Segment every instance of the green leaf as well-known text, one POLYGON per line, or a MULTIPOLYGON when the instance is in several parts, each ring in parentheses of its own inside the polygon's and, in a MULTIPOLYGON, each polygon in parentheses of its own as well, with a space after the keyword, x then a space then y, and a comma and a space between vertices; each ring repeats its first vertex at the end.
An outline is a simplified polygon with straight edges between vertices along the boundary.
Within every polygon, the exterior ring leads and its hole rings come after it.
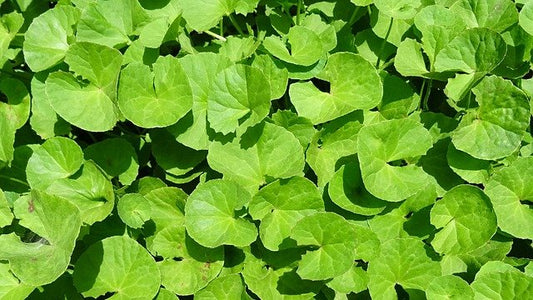
POLYGON ((396 299, 395 285, 399 284, 405 289, 417 289, 423 291, 427 289, 432 280, 441 275, 441 271, 439 263, 431 259, 426 252, 425 245, 421 240, 414 238, 399 238, 389 240, 381 245, 381 249, 378 256, 369 262, 368 269, 368 274, 370 278, 369 287, 370 294, 373 298, 378 297, 384 299, 396 299))
POLYGON ((397 19, 410 19, 414 17, 417 12, 418 8, 422 5, 422 0, 402 0, 396 1, 378 0, 374 0, 374 5, 383 13, 392 18, 397 19))
POLYGON ((0 95, 4 95, 7 99, 5 104, 2 100, 0 103, 0 115, 14 125, 16 129, 20 128, 27 122, 30 112, 30 95, 23 82, 12 78, 2 78, 0 81, 0 95))
POLYGON ((154 248, 157 253, 166 259, 158 263, 162 278, 162 284, 170 291, 179 295, 189 295, 197 292, 204 287, 217 276, 222 269, 224 262, 224 247, 219 247, 212 249, 203 247, 190 238, 185 232, 185 228, 182 223, 167 227, 158 233, 154 240, 154 248))
POLYGON ((27 299, 28 295, 33 291, 35 287, 23 284, 14 274, 10 272, 9 264, 5 263, 0 263, 0 299, 27 299))
POLYGON ((92 160, 108 175, 111 177, 118 177, 120 182, 125 185, 129 185, 136 179, 139 166, 136 152, 132 145, 122 138, 112 138, 96 143, 95 143, 84 149, 85 158, 92 160))
POLYGON ((351 268, 345 273, 341 275, 336 277, 327 283, 327 286, 331 288, 337 292, 342 294, 357 293, 361 292, 367 289, 368 280, 368 276, 366 272, 362 268, 357 266, 354 263, 351 268))
POLYGON ((463 300, 474 299, 474 293, 472 289, 466 281, 457 276, 451 275, 445 275, 434 279, 427 288, 426 293, 428 300, 441 300, 448 299, 463 300))
POLYGON ((47 187, 55 181, 62 178, 67 178, 77 172, 80 168, 83 162, 83 154, 81 148, 72 140, 62 137, 56 137, 48 140, 39 147, 35 149, 28 161, 26 169, 26 174, 29 185, 35 189, 43 189, 47 187))
POLYGON ((183 12, 183 17, 187 22, 187 24, 195 30, 200 32, 208 30, 218 24, 220 19, 225 15, 229 15, 234 12, 245 14, 254 10, 258 3, 258 0, 199 0, 201 1, 193 0, 183 0, 179 2, 183 12))
POLYGON ((153 71, 147 66, 138 62, 131 63, 122 70, 119 83, 118 94, 118 103, 121 111, 126 118, 138 126, 146 128, 165 127, 175 123, 191 110, 193 103, 193 99, 190 85, 185 72, 176 58, 169 56, 159 57, 152 67, 153 71))
POLYGON ((533 229, 530 225, 533 220, 533 210, 529 205, 533 196, 533 186, 530 184, 533 179, 533 157, 524 157, 516 160, 508 166, 500 169, 493 175, 486 185, 485 193, 489 196, 497 216, 498 226, 501 230, 519 238, 530 239, 533 237, 533 229))
POLYGON ((239 274, 232 274, 220 277, 210 282, 208 286, 195 294, 195 298, 202 300, 232 299, 244 299, 246 294, 244 285, 243 280, 239 274))
POLYGON ((468 185, 460 185, 453 188, 446 193, 441 200, 436 203, 431 210, 431 223, 439 229, 431 243, 433 247, 437 252, 449 255, 465 253, 475 249, 486 243, 496 232, 497 226, 496 217, 489 199, 479 188, 468 185))
POLYGON ((113 298, 120 299, 151 299, 157 294, 161 281, 160 273, 154 260, 146 250, 135 241, 126 236, 117 236, 104 239, 90 246, 79 258, 76 262, 73 275, 74 284, 79 292, 85 297, 96 297, 101 296, 107 293, 113 293, 113 298), (94 268, 94 266, 99 266, 99 268, 94 268))
POLYGON ((515 3, 510 0, 462 0, 456 2, 451 8, 452 12, 464 19, 468 27, 484 27, 498 32, 502 32, 518 21, 518 12, 515 3))
POLYGON ((188 55, 181 58, 179 60, 188 78, 191 87, 193 99, 192 111, 174 125, 167 129, 176 136, 177 141, 191 148, 198 150, 206 150, 209 145, 207 119, 207 115, 208 97, 215 78, 218 73, 232 64, 230 60, 221 55, 210 53, 199 53, 194 55, 188 55))
POLYGON ((519 18, 519 24, 528 34, 533 35, 533 3, 530 2, 532 1, 527 1, 520 11, 519 18))
POLYGON ((114 206, 114 202, 115 198, 113 186, 102 171, 91 161, 86 161, 78 173, 70 178, 58 178, 46 188, 46 192, 63 198, 75 205, 81 212, 82 221, 87 224, 92 224, 96 222, 101 221, 107 217, 111 212, 114 206))
POLYGON ((14 149, 15 135, 16 131, 15 124, 3 116, 0 116, 0 169, 6 165, 10 164, 13 159, 14 153, 14 149))
POLYGON ((499 34, 486 28, 475 28, 464 31, 447 44, 437 55, 435 59, 434 67, 437 72, 454 71, 456 72, 461 71, 469 73, 479 72, 483 73, 487 73, 493 70, 504 58, 506 51, 506 47, 505 42, 499 34))
POLYGON ((407 117, 410 113, 417 109, 421 100, 419 95, 415 91, 411 85, 402 78, 388 74, 383 77, 383 97, 380 104, 378 106, 380 113, 387 119, 407 117))
POLYGON ((20 225, 28 229, 28 235, 37 241, 29 242, 23 241, 14 233, 0 235, 0 243, 4 246, 0 247, 0 259, 9 261, 10 269, 22 283, 33 286, 39 286, 53 282, 67 269, 81 225, 80 215, 78 209, 67 201, 55 196, 33 190, 30 195, 23 196, 14 203, 14 213, 20 225))
POLYGON ((331 199, 334 203, 343 209, 357 214, 371 216, 381 213, 386 207, 388 203, 375 197, 367 191, 363 184, 361 173, 358 162, 351 162, 339 168, 329 183, 328 192, 331 199))
POLYGON ((70 130, 70 124, 57 115, 57 114, 51 106, 46 93, 46 88, 45 81, 49 74, 42 73, 38 73, 32 78, 31 85, 32 96, 31 103, 31 112, 30 123, 32 128, 41 138, 46 139, 61 135, 66 135, 70 130))
POLYGON ((311 121, 303 117, 299 117, 296 113, 288 110, 279 110, 271 116, 272 120, 277 125, 283 127, 289 131, 297 138, 304 149, 310 144, 312 139, 316 132, 311 121))
POLYGON ((75 26, 80 16, 80 11, 76 8, 69 6, 61 5, 51 10, 49 10, 33 20, 25 34, 25 38, 23 50, 26 62, 33 72, 37 72, 45 70, 60 63, 63 59, 73 40, 75 31, 75 26))
POLYGON ((297 139, 289 132, 283 128, 270 123, 262 123, 249 129, 247 133, 229 143, 223 144, 219 142, 213 142, 209 149, 207 159, 211 168, 223 174, 225 178, 237 181, 242 185, 251 191, 255 191, 261 185, 267 182, 269 178, 288 178, 294 176, 301 176, 304 164, 304 156, 302 148, 297 139))
POLYGON ((121 48, 125 45, 131 43, 130 36, 138 35, 140 30, 149 20, 148 16, 137 0, 126 0, 115 3, 102 0, 96 0, 86 6, 81 15, 77 29, 76 37, 79 42, 91 42, 111 47, 121 48))
POLYGON ((14 217, 9 206, 6 198, 3 191, 0 188, 0 228, 11 224, 13 220, 14 217))
POLYGON ((315 280, 324 280, 336 277, 346 272, 352 267, 355 256, 355 244, 356 233, 349 223, 343 218, 336 214, 328 212, 323 212, 310 215, 303 218, 294 226, 290 237, 295 240, 299 246, 315 246, 314 251, 310 251, 303 255, 297 270, 297 274, 304 279, 315 280))
POLYGON ((197 187, 189 197, 185 207, 185 222, 188 234, 197 242, 201 245, 212 248, 222 245, 234 245, 239 247, 243 247, 248 245, 257 239, 257 230, 254 224, 243 217, 242 210, 246 208, 251 199, 251 195, 242 187, 238 184, 232 181, 226 180, 212 180, 197 187))
POLYGON ((268 36, 263 41, 263 45, 270 54, 288 63, 304 66, 311 66, 324 56, 323 45, 319 36, 314 31, 303 26, 293 26, 290 29, 286 37, 290 48, 287 47, 284 40, 276 36, 268 36))
POLYGON ((469 112, 469 115, 463 117, 458 129, 453 133, 452 138, 453 143, 457 149, 465 152, 476 158, 486 160, 492 160, 502 158, 509 155, 518 149, 525 130, 529 124, 530 112, 527 96, 510 82, 495 76, 485 77, 473 90, 480 108, 469 112), (502 114, 502 110, 509 113, 502 114))
POLYGON ((464 152, 458 150, 454 147, 453 143, 450 143, 448 149, 447 156, 447 161, 451 169, 463 179, 468 182, 473 183, 486 183, 490 176, 490 161, 483 160, 477 159, 464 152))
POLYGON ((262 221, 259 228, 260 240, 267 250, 276 251, 281 248, 294 247, 295 243, 290 241, 289 237, 293 228, 299 220, 318 211, 324 211, 324 205, 317 187, 310 181, 302 177, 294 177, 284 180, 277 180, 262 188, 253 198, 249 205, 249 214, 256 220, 262 221))
POLYGON ((281 64, 279 60, 268 55, 256 55, 252 63, 252 67, 258 68, 268 80, 270 85, 270 99, 276 99, 280 98, 284 95, 288 85, 288 70, 281 64))
POLYGON ((267 79, 259 69, 244 65, 234 65, 228 67, 217 74, 214 80, 207 102, 207 119, 211 128, 223 134, 227 134, 239 129, 243 131, 247 128, 259 123, 267 116, 270 108, 270 87, 267 79))
POLYGON ((130 193, 122 196, 117 204, 117 211, 122 221, 127 225, 133 228, 138 228, 142 227, 145 222, 150 219, 151 212, 151 208, 150 203, 140 194, 134 193, 130 193))
POLYGON ((401 201, 421 190, 428 184, 429 176, 420 167, 409 163, 409 158, 423 155, 432 146, 432 139, 427 130, 419 123, 410 119, 398 119, 381 122, 363 127, 360 131, 358 137, 358 154, 362 177, 364 183, 367 190, 376 197, 388 201, 401 201), (395 165, 395 161, 405 161, 407 165, 401 166, 395 165))
POLYGON ((383 94, 381 80, 376 70, 370 63, 360 56, 350 53, 345 52, 343 53, 336 53, 330 56, 324 70, 317 76, 322 80, 330 82, 331 87, 329 92, 322 92, 310 82, 291 84, 289 91, 291 101, 300 115, 309 119, 315 124, 323 123, 347 114, 358 109, 369 109, 378 105, 381 100, 383 94))
POLYGON ((533 282, 532 277, 528 276, 516 269, 503 263, 494 262, 484 265, 479 271, 471 285, 475 294, 474 299, 503 299, 514 298, 519 299, 523 297, 527 297, 533 293, 533 282))

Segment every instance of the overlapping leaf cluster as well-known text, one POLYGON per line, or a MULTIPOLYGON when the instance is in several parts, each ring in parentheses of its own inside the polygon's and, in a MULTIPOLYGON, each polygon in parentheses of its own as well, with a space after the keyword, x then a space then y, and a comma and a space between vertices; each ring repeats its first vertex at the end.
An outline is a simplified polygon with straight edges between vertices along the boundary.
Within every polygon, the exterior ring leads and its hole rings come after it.
POLYGON ((532 95, 533 1, 489 0, 64 0, 51 2, 32 0, 0 0, 0 299, 176 299, 192 295, 197 299, 528 299, 533 297, 533 151, 531 129, 532 95))

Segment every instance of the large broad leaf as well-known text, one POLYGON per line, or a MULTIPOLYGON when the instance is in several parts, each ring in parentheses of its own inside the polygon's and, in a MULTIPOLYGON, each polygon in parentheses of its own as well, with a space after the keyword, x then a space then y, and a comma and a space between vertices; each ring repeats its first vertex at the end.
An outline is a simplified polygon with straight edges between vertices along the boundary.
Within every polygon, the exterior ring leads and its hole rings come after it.
POLYGON ((224 262, 224 247, 218 247, 213 249, 204 247, 197 243, 187 235, 183 224, 175 224, 164 229, 158 233, 154 239, 153 249, 165 259, 157 264, 162 274, 162 284, 170 291, 179 295, 189 295, 197 292, 208 284, 212 280, 217 277, 223 266, 224 262))
POLYGON ((418 8, 422 5, 422 0, 400 0, 396 1, 380 0, 374 0, 374 3, 381 13, 386 15, 395 19, 410 19, 414 17, 417 12, 418 8))
POLYGON ((295 177, 285 180, 278 180, 262 188, 253 198, 249 206, 249 212, 252 217, 257 220, 262 220, 259 229, 262 244, 269 250, 276 251, 280 248, 295 246, 294 240, 292 246, 288 239, 293 228, 299 220, 308 215, 324 209, 324 204, 317 188, 310 180, 300 177, 295 177))
POLYGON ((455 71, 462 71, 468 73, 472 73, 476 72, 487 73, 493 70, 504 58, 506 51, 506 44, 502 37, 497 33, 485 28, 475 28, 464 31, 450 42, 436 55, 434 67, 436 72, 455 71))
POLYGON ((15 135, 16 129, 15 124, 6 118, 0 115, 0 168, 1 168, 10 163, 13 159, 14 153, 14 149, 15 135))
POLYGON ((288 82, 288 72, 287 68, 283 66, 279 60, 268 55, 256 55, 251 65, 261 70, 263 74, 268 80, 270 84, 270 93, 271 99, 277 99, 282 97, 285 93, 287 88, 288 82))
POLYGON ((304 167, 304 156, 302 147, 294 135, 283 128, 270 123, 262 123, 250 129, 243 135, 239 138, 236 138, 230 143, 223 144, 219 142, 213 142, 210 147, 207 158, 209 165, 215 170, 223 174, 225 178, 232 179, 237 181, 248 189, 254 191, 261 185, 274 178, 286 178, 301 175, 304 167))
POLYGON ((4 78, 0 80, 0 95, 4 95, 7 99, 6 103, 0 100, 0 117, 5 118, 17 128, 21 128, 25 124, 28 119, 30 111, 30 94, 23 82, 12 78, 4 78))
POLYGON ((0 228, 11 224, 13 220, 13 215, 3 191, 0 188, 0 228))
POLYGON ((126 118, 138 126, 147 128, 164 127, 174 124, 186 114, 192 108, 193 102, 193 98, 190 85, 185 72, 176 58, 170 56, 160 57, 152 66, 153 72, 150 67, 139 62, 131 63, 121 71, 118 93, 118 103, 121 111, 126 118))
POLYGON ((457 149, 465 152, 478 159, 491 160, 502 158, 509 155, 518 148, 525 130, 529 124, 530 112, 529 103, 526 94, 516 87, 511 82, 495 76, 485 77, 473 90, 480 108, 471 111, 464 117, 459 127, 452 135, 452 141, 457 149))
POLYGON ((150 203, 143 195, 136 193, 128 193, 121 197, 117 204, 117 212, 122 221, 127 225, 133 228, 141 228, 146 221, 150 219, 151 211, 151 207, 150 203))
POLYGON ((438 262, 434 261, 429 257, 425 248, 425 244, 419 239, 408 237, 410 238, 402 238, 392 239, 382 244, 380 254, 374 259, 369 262, 368 269, 368 273, 370 277, 369 290, 371 296, 383 299, 396 299, 395 285, 399 284, 405 289, 416 289, 424 291, 429 285, 433 279, 441 275, 441 268, 438 262))
POLYGON ((45 190, 49 193, 64 198, 76 206, 80 210, 82 221, 87 224, 92 224, 96 222, 101 221, 107 217, 111 212, 114 206, 114 202, 115 198, 113 186, 102 171, 91 161, 86 161, 78 173, 70 178, 59 178, 52 182, 45 190))
POLYGON ((323 212, 310 215, 303 218, 294 226, 290 237, 295 240, 299 246, 314 246, 316 250, 310 251, 303 255, 297 270, 297 274, 303 279, 316 280, 326 280, 340 275, 351 269, 355 257, 356 233, 350 224, 345 219, 338 215, 330 212, 323 212))
POLYGON ((481 27, 488 28, 497 32, 502 32, 518 21, 518 12, 515 3, 510 0, 459 0, 451 8, 452 12, 462 18, 469 27, 481 27))
POLYGON ((55 181, 62 178, 67 178, 77 172, 83 163, 83 154, 81 149, 73 140, 62 137, 56 137, 46 141, 34 151, 28 161, 26 169, 26 174, 28 182, 32 188, 39 189, 43 189, 47 187, 55 181))
POLYGON ((268 114, 270 107, 270 87, 267 79, 258 68, 242 65, 233 65, 219 72, 215 78, 211 89, 207 103, 207 118, 209 122, 209 126, 216 131, 225 134, 233 132, 239 127, 243 132, 247 127, 255 125, 262 121, 268 114))
POLYGON ((252 196, 242 187, 238 183, 227 180, 212 180, 197 187, 188 199, 185 208, 185 222, 189 235, 197 242, 201 245, 212 248, 222 245, 234 245, 240 247, 247 246, 257 239, 257 231, 256 226, 244 217, 246 208, 252 196))
POLYGON ((119 51, 102 45, 86 43, 75 43, 66 54, 65 60, 69 65, 70 71, 75 74, 60 71, 51 74, 46 80, 46 95, 51 106, 60 116, 68 122, 87 131, 106 131, 113 128, 118 119, 118 112, 115 104, 116 86, 118 76, 122 62, 122 56, 119 51), (74 76, 79 76, 86 80, 80 80, 74 76))
POLYGON ((533 2, 529 1, 528 0, 522 8, 519 15, 519 23, 522 28, 528 33, 533 36, 533 2))
POLYGON ((485 191, 490 198, 494 207, 498 222, 498 227, 502 230, 516 237, 527 239, 533 239, 533 210, 530 206, 533 196, 533 157, 519 158, 508 166, 497 171, 487 184, 485 191))
POLYGON ((3 14, 0 18, 2 24, 0 26, 0 64, 4 64, 7 59, 8 58, 4 56, 9 53, 9 48, 10 44, 17 35, 18 31, 20 30, 24 23, 24 19, 22 15, 16 12, 10 12, 12 13, 3 14))
POLYGON ((191 87, 193 99, 192 111, 174 125, 168 128, 180 143, 197 150, 206 150, 209 145, 207 119, 207 115, 208 97, 215 78, 218 73, 232 64, 230 60, 221 55, 210 53, 199 53, 194 55, 188 55, 179 59, 181 65, 186 73, 191 87))
POLYGON ((428 300, 439 300, 443 299, 458 300, 469 300, 474 299, 474 293, 472 289, 466 281, 457 276, 451 275, 445 275, 440 277, 436 277, 427 288, 426 293, 428 300))
POLYGON ((431 210, 431 223, 439 229, 431 243, 434 249, 440 253, 450 255, 466 253, 481 246, 491 239, 496 232, 497 226, 496 221, 496 217, 489 199, 479 188, 468 185, 459 185, 448 191, 441 200, 436 203, 431 210))
POLYGON ((126 236, 116 236, 104 239, 90 246, 79 258, 76 262, 73 275, 74 284, 79 292, 85 297, 98 297, 110 293, 114 293, 113 298, 120 299, 152 299, 158 291, 161 283, 161 276, 153 257, 140 245, 134 240, 126 236))
POLYGON ((475 294, 474 299, 520 299, 527 298, 533 294, 533 278, 525 274, 511 266, 501 262, 492 262, 486 264, 480 269, 471 285, 475 294))
POLYGON ((219 277, 214 280, 210 282, 208 286, 195 294, 195 298, 202 300, 232 299, 246 299, 245 294, 246 296, 245 286, 242 278, 240 274, 231 274, 225 276, 219 277))
POLYGON ((424 172, 421 167, 409 163, 409 158, 423 155, 432 146, 432 140, 428 131, 419 123, 411 119, 398 119, 381 122, 364 127, 359 131, 357 147, 362 178, 366 188, 375 197, 388 201, 401 201, 423 189, 428 183, 429 175, 424 172))
POLYGON ((31 69, 35 72, 46 70, 62 61, 73 39, 75 30, 75 26, 80 16, 80 11, 76 8, 64 5, 61 5, 44 13, 35 19, 33 21, 25 34, 25 40, 23 49, 26 62, 31 69))
POLYGON ((138 30, 149 21, 148 16, 137 0, 124 0, 119 2, 102 0, 96 0, 86 6, 81 15, 77 29, 76 37, 78 41, 91 42, 113 47, 120 48, 131 43, 130 37, 139 34, 138 30))
POLYGON ((281 60, 291 64, 305 66, 311 66, 324 56, 323 45, 321 39, 314 31, 303 26, 292 26, 287 35, 287 41, 290 45, 289 49, 283 40, 276 36, 271 36, 264 38, 263 45, 268 52, 281 60))
POLYGON ((361 56, 350 53, 344 52, 342 53, 336 53, 330 56, 326 66, 323 70, 317 77, 323 80, 330 82, 331 87, 329 92, 322 92, 310 82, 292 84, 289 91, 291 100, 300 116, 308 118, 315 124, 326 122, 347 114, 358 109, 369 109, 378 105, 381 100, 383 93, 381 80, 375 68, 361 56))
POLYGON ((37 239, 32 242, 24 242, 14 233, 0 235, 0 259, 9 261, 11 270, 24 284, 38 286, 53 282, 67 269, 81 225, 80 215, 78 209, 67 201, 57 197, 33 190, 30 195, 19 198, 15 203, 14 211, 16 218, 20 220, 19 224, 30 230, 29 235, 37 239))
POLYGON ((243 13, 252 12, 258 4, 258 0, 182 0, 179 5, 183 10, 183 17, 189 26, 198 31, 204 31, 213 27, 219 23, 219 21, 223 16, 228 15, 234 12, 243 13))

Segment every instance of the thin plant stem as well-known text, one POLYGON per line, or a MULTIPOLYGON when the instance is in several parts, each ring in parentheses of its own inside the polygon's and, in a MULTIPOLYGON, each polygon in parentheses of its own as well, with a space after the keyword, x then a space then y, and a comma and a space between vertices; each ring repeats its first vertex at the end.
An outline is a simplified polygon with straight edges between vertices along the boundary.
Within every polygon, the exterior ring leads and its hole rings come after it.
POLYGON ((296 25, 300 25, 300 13, 302 4, 302 0, 298 0, 297 5, 297 10, 296 21, 296 25))
POLYGON ((244 33, 239 25, 233 16, 233 15, 230 14, 229 17, 230 20, 234 27, 235 27, 239 34, 244 36, 244 33))
MULTIPOLYGON (((422 85, 420 89, 420 95, 422 99, 424 97, 425 89, 427 84, 427 80, 425 79, 424 78, 422 85)), ((420 109, 420 103, 419 101, 418 108, 416 109, 420 109)))
POLYGON ((219 33, 220 33, 219 35, 223 37, 224 33, 224 29, 223 18, 221 18, 219 25, 220 29, 219 27, 219 33))
POLYGON ((381 61, 380 57, 382 54, 384 50, 385 45, 392 29, 393 21, 395 19, 391 18, 390 21, 386 34, 382 42, 381 41, 380 49, 378 54, 378 58, 376 64, 376 68, 380 69, 379 68, 379 66, 381 61))
POLYGON ((227 40, 226 38, 211 31, 207 30, 203 32, 217 39, 225 42, 227 40))
POLYGON ((430 79, 425 92, 423 100, 423 109, 426 111, 430 110, 429 109, 428 105, 429 97, 431 93, 432 85, 433 80, 431 79, 430 79))
POLYGON ((352 26, 355 22, 355 19, 361 7, 362 6, 357 6, 354 10, 349 20, 348 25, 348 26, 352 26))
POLYGON ((29 187, 29 184, 23 181, 16 178, 10 177, 4 175, 0 175, 0 178, 4 178, 13 182, 15 182, 23 185, 29 187))

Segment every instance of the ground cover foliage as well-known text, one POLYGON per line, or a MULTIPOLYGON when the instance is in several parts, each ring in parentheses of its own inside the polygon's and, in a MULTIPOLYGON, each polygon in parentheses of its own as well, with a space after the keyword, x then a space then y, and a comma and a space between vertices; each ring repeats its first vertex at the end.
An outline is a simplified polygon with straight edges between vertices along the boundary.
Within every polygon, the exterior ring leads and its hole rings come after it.
POLYGON ((531 299, 533 295, 533 208, 533 143, 531 122, 533 81, 530 70, 533 45, 533 1, 519 0, 81 0, 0 0, 0 295, 0 299, 332 299, 531 299))

